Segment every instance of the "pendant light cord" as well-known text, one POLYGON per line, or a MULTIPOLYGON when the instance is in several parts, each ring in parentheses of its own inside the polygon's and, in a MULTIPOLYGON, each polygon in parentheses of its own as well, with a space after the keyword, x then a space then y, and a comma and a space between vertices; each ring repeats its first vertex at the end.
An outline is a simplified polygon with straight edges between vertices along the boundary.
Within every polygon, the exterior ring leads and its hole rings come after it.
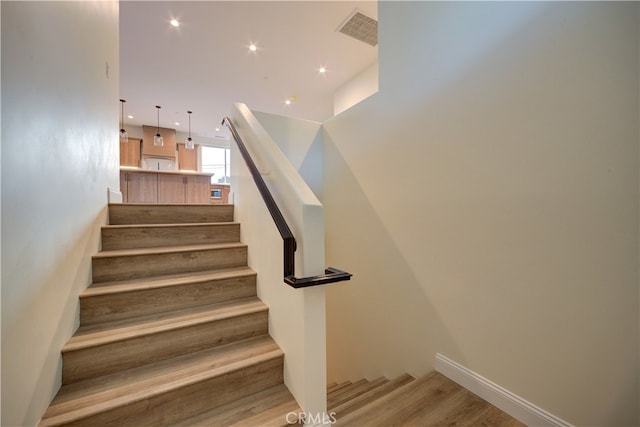
POLYGON ((121 130, 123 129, 123 125, 124 121, 123 117, 124 117, 123 113, 124 109, 124 103, 127 101, 123 99, 120 99, 121 105, 121 130))
POLYGON ((160 106, 156 106, 157 110, 157 134, 160 135, 159 128, 159 111, 161 107, 160 106))

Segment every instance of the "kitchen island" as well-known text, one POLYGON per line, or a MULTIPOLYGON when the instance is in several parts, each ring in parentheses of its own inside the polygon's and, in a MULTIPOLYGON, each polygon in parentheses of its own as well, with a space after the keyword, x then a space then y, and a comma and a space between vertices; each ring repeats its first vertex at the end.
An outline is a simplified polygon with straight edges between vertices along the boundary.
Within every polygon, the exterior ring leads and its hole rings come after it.
POLYGON ((123 197, 123 203, 185 204, 211 204, 211 174, 185 171, 157 171, 131 167, 120 167, 120 187, 123 197))

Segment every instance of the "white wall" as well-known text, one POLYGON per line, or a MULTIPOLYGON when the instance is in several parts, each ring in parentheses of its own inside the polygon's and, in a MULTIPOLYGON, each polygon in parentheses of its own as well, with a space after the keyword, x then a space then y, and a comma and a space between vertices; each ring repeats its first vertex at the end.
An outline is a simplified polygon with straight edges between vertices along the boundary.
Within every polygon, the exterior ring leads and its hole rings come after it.
POLYGON ((637 3, 536 3, 380 2, 380 92, 324 124, 324 196, 327 262, 355 274, 351 282, 327 288, 328 381, 410 373, 418 376, 432 369, 436 351, 575 425, 638 425, 639 295, 638 259, 639 177, 639 15, 637 3))
MULTIPOLYGON (((325 288, 321 286, 308 288, 294 289, 283 282, 283 241, 243 159, 234 142, 231 146, 231 187, 234 192, 234 219, 241 223, 241 240, 248 245, 248 264, 258 273, 257 280, 258 297, 269 306, 269 333, 285 353, 284 370, 284 381, 304 411, 319 416, 326 411, 326 349, 325 288)), ((249 109, 243 104, 236 104, 231 116, 232 120, 294 236, 298 247, 295 256, 295 277, 306 277, 324 273, 324 227, 322 206, 286 157, 249 109)))
POLYGON ((318 199, 322 200, 323 163, 322 158, 322 140, 321 123, 312 121, 292 118, 256 111, 252 111, 254 115, 313 192, 318 199))
POLYGON ((90 282, 90 257, 99 248, 99 226, 106 221, 107 187, 118 190, 118 122, 119 118, 118 3, 114 2, 2 2, 2 355, 2 426, 31 426, 37 423, 59 387, 61 378, 61 348, 78 326, 78 295, 90 282))
POLYGON ((334 94, 334 115, 337 115, 372 95, 378 92, 379 86, 379 74, 378 61, 365 69, 349 81, 337 89, 334 94))

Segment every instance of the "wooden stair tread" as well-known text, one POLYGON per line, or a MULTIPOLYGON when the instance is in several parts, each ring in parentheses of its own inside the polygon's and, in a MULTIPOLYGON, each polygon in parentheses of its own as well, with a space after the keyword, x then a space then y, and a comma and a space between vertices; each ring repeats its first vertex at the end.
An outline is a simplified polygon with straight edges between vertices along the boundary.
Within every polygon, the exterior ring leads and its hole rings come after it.
POLYGON ((109 204, 109 222, 112 224, 132 224, 141 223, 145 224, 209 222, 229 222, 233 221, 234 205, 214 205, 198 204, 194 205, 172 204, 131 204, 109 204))
POLYGON ((233 206, 232 204, 216 205, 209 205, 205 203, 132 203, 126 202, 128 203, 110 203, 108 207, 115 206, 119 207, 122 206, 134 206, 144 208, 167 207, 192 207, 198 208, 201 207, 209 208, 213 209, 218 208, 218 209, 224 206, 233 206))
POLYGON ((103 251, 96 253, 93 257, 94 259, 131 256, 146 255, 161 254, 176 253, 194 251, 211 250, 233 248, 242 248, 246 247, 246 244, 238 242, 234 242, 230 243, 222 243, 195 245, 173 246, 167 246, 147 248, 125 249, 103 251))
POLYGON ((135 224, 109 225, 101 227, 102 245, 102 250, 111 250, 169 246, 178 244, 182 245, 236 242, 240 242, 240 224, 236 222, 196 222, 192 223, 135 224))
POLYGON ((327 395, 328 401, 330 400, 339 398, 344 395, 349 395, 353 390, 357 390, 361 387, 369 383, 366 379, 362 379, 357 381, 339 389, 335 390, 327 395))
POLYGON ((478 418, 487 406, 487 402, 465 389, 454 386, 453 387, 441 388, 439 395, 435 397, 429 405, 423 405, 410 416, 406 418, 405 423, 410 424, 420 423, 425 424, 432 424, 436 422, 442 422, 451 423, 454 425, 464 421, 470 421, 469 418, 478 418))
POLYGON ((143 278, 93 283, 80 295, 80 299, 84 298, 128 292, 161 288, 205 281, 215 280, 245 276, 255 276, 256 272, 248 267, 237 267, 222 269, 200 271, 176 274, 157 276, 150 278, 143 278))
POLYGON ((190 326, 222 319, 226 319, 240 315, 269 310, 267 306, 255 296, 211 305, 200 306, 169 312, 84 326, 80 327, 62 349, 62 353, 77 350, 132 338, 190 326))
POLYGON ((385 383, 389 380, 383 377, 372 381, 357 382, 351 387, 336 395, 332 397, 328 397, 327 402, 327 407, 334 407, 346 402, 350 401, 356 397, 366 393, 371 390, 376 388, 385 383))
POLYGON ((328 394, 330 393, 334 393, 338 391, 343 388, 350 386, 352 384, 351 381, 348 381, 337 384, 336 384, 329 389, 328 390, 328 394))
POLYGON ((337 387, 336 387, 330 392, 328 392, 328 397, 332 397, 336 395, 344 392, 349 390, 354 387, 356 387, 362 384, 366 384, 368 381, 365 379, 361 379, 355 382, 348 381, 343 383, 342 383, 337 387))
POLYGON ((437 372, 433 371, 387 394, 341 418, 336 425, 385 425, 392 422, 397 425, 402 425, 404 420, 412 416, 418 411, 437 406, 439 401, 444 399, 459 389, 459 386, 437 372), (395 412, 388 411, 389 407, 402 408, 402 411, 395 412))
POLYGON ((256 426, 265 427, 279 427, 287 424, 287 415, 292 413, 296 415, 302 412, 301 408, 295 400, 290 400, 275 407, 270 408, 259 413, 253 416, 233 424, 229 427, 252 427, 256 426))
POLYGON ((41 421, 42 426, 55 425, 71 422, 80 418, 112 408, 122 406, 163 393, 209 378, 226 374, 263 361, 283 357, 283 352, 267 335, 194 353, 167 360, 64 386, 60 390, 41 421))
POLYGON ((192 228, 206 226, 227 226, 232 225, 237 226, 241 224, 234 221, 228 222, 210 222, 188 223, 171 223, 149 224, 110 224, 102 226, 103 229, 122 229, 145 228, 168 228, 177 227, 192 228))
POLYGON ((408 374, 404 374, 390 381, 389 380, 368 391, 356 396, 349 400, 335 405, 328 406, 328 411, 335 412, 337 417, 341 418, 349 413, 354 411, 401 387, 415 380, 415 378, 408 374))
POLYGON ((256 393, 185 420, 173 425, 172 427, 231 426, 230 425, 250 426, 265 425, 265 422, 256 422, 255 416, 270 411, 276 412, 276 414, 281 414, 281 421, 284 421, 288 412, 292 411, 297 413, 301 410, 288 389, 283 383, 256 393), (284 408, 285 412, 281 413, 284 408))

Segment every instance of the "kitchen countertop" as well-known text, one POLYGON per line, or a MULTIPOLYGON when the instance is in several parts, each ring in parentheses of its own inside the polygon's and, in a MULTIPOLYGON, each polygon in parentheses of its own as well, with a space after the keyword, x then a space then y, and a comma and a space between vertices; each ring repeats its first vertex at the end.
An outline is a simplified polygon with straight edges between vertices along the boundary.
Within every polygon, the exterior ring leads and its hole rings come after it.
POLYGON ((149 173, 161 174, 174 175, 189 175, 202 176, 206 176, 210 177, 215 174, 209 173, 205 173, 194 171, 180 171, 182 170, 174 171, 150 170, 134 167, 121 166, 119 171, 126 172, 149 173))

